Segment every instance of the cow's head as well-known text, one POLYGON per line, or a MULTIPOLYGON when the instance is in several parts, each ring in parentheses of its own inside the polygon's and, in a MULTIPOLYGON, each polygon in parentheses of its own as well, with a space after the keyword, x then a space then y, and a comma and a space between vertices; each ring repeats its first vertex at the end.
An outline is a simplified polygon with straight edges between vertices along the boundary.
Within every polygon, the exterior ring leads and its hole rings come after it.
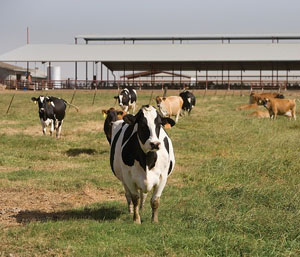
POLYGON ((123 105, 128 105, 130 98, 129 90, 127 89, 123 89, 118 96, 114 96, 114 99, 117 99, 120 106, 123 107, 123 105))
POLYGON ((106 116, 117 115, 117 119, 115 120, 119 120, 123 119, 123 115, 124 116, 128 113, 122 110, 116 110, 113 108, 111 108, 107 110, 102 110, 102 114, 104 118, 108 117, 106 116))
POLYGON ((54 104, 48 96, 40 96, 38 97, 32 97, 31 99, 33 102, 38 104, 40 118, 44 117, 43 118, 45 119, 45 114, 47 109, 49 112, 49 108, 55 107, 54 106, 54 104))
POLYGON ((158 106, 160 113, 161 111, 162 116, 168 116, 168 112, 166 107, 165 104, 166 97, 162 97, 158 96, 156 98, 157 108, 158 106))
POLYGON ((269 107, 270 99, 266 98, 264 98, 261 100, 261 104, 268 109, 269 109, 269 107))
POLYGON ((140 145, 144 152, 146 153, 150 151, 156 151, 160 149, 161 145, 159 138, 161 127, 168 123, 169 125, 174 126, 176 122, 170 118, 161 117, 161 116, 158 112, 153 106, 145 105, 139 111, 135 116, 129 114, 124 116, 123 119, 127 124, 133 125, 137 125, 137 134, 140 145))
POLYGON ((112 129, 112 122, 114 122, 118 120, 121 120, 126 113, 127 112, 116 110, 113 108, 111 108, 107 110, 102 110, 102 114, 105 119, 104 126, 104 131, 106 135, 108 141, 111 145, 112 129))

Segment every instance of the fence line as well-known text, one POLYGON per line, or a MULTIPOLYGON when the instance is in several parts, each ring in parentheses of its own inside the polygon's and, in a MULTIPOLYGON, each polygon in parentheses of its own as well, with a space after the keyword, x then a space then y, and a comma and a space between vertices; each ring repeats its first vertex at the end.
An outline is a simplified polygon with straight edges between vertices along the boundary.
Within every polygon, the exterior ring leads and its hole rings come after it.
POLYGON ((6 80, 1 83, 5 84, 7 89, 24 90, 41 90, 64 89, 88 89, 92 90, 99 89, 120 89, 126 87, 132 87, 136 89, 149 89, 151 90, 168 88, 169 89, 177 89, 179 90, 184 88, 195 89, 215 90, 219 89, 236 90, 285 90, 291 89, 296 90, 300 89, 300 81, 296 80, 268 80, 228 80, 224 81, 208 79, 209 80, 185 81, 158 81, 160 80, 152 81, 141 80, 139 81, 132 81, 116 80, 112 81, 102 80, 103 81, 95 80, 51 80, 53 81, 45 80, 28 83, 30 82, 23 80, 19 81, 15 80, 6 80))

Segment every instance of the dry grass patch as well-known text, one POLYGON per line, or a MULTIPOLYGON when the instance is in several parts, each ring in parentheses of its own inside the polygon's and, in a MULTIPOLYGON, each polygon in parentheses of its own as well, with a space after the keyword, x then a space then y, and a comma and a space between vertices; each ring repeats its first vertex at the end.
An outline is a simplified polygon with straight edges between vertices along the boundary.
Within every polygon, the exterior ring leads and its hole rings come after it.
POLYGON ((113 201, 120 201, 125 202, 125 198, 123 193, 119 193, 112 189, 108 188, 97 188, 91 185, 86 185, 83 189, 75 192, 55 192, 42 189, 30 188, 17 190, 13 189, 0 190, 0 224, 6 227, 18 225, 32 221, 41 221, 49 219, 56 219, 70 209, 79 208, 94 203, 113 201))

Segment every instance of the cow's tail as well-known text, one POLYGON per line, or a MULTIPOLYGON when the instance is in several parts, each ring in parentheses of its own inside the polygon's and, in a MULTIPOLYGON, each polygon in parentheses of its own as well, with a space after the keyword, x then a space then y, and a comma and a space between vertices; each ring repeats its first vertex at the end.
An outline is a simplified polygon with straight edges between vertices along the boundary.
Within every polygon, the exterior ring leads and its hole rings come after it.
POLYGON ((78 113, 79 109, 77 106, 76 106, 72 104, 65 100, 64 101, 66 104, 75 108, 78 113))

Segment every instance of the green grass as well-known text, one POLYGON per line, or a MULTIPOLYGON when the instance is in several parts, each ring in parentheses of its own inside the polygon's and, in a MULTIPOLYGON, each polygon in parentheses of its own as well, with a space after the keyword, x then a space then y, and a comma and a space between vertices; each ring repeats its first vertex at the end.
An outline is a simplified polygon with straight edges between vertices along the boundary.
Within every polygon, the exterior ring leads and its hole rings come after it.
MULTIPOLYGON (((170 177, 163 193, 159 210, 159 224, 151 224, 151 210, 148 197, 145 210, 142 214, 142 226, 134 225, 127 211, 122 185, 112 174, 109 163, 109 147, 102 129, 104 121, 100 110, 114 106, 116 91, 98 91, 94 107, 92 106, 93 92, 77 91, 73 103, 81 108, 78 113, 73 109, 68 110, 62 130, 62 138, 58 140, 49 136, 43 136, 38 118, 37 107, 29 99, 41 92, 17 92, 8 115, 4 115, 14 92, 0 93, 0 256, 96 256, 300 256, 300 122, 281 117, 274 121, 246 116, 252 110, 236 111, 236 107, 248 102, 247 91, 245 96, 226 94, 220 92, 203 95, 203 91, 194 91, 198 101, 191 115, 180 118, 179 123, 168 132, 173 142, 176 160, 175 170, 170 177), (85 195, 86 190, 96 199, 92 200, 85 195), (12 212, 11 208, 19 208, 20 212, 12 212)), ((138 106, 149 103, 150 91, 138 91, 138 106)), ((48 94, 62 97, 70 102, 73 92, 49 90, 48 94)), ((169 91, 167 95, 178 95, 178 91, 169 91)), ((163 91, 156 91, 153 96, 160 95, 163 91)))

